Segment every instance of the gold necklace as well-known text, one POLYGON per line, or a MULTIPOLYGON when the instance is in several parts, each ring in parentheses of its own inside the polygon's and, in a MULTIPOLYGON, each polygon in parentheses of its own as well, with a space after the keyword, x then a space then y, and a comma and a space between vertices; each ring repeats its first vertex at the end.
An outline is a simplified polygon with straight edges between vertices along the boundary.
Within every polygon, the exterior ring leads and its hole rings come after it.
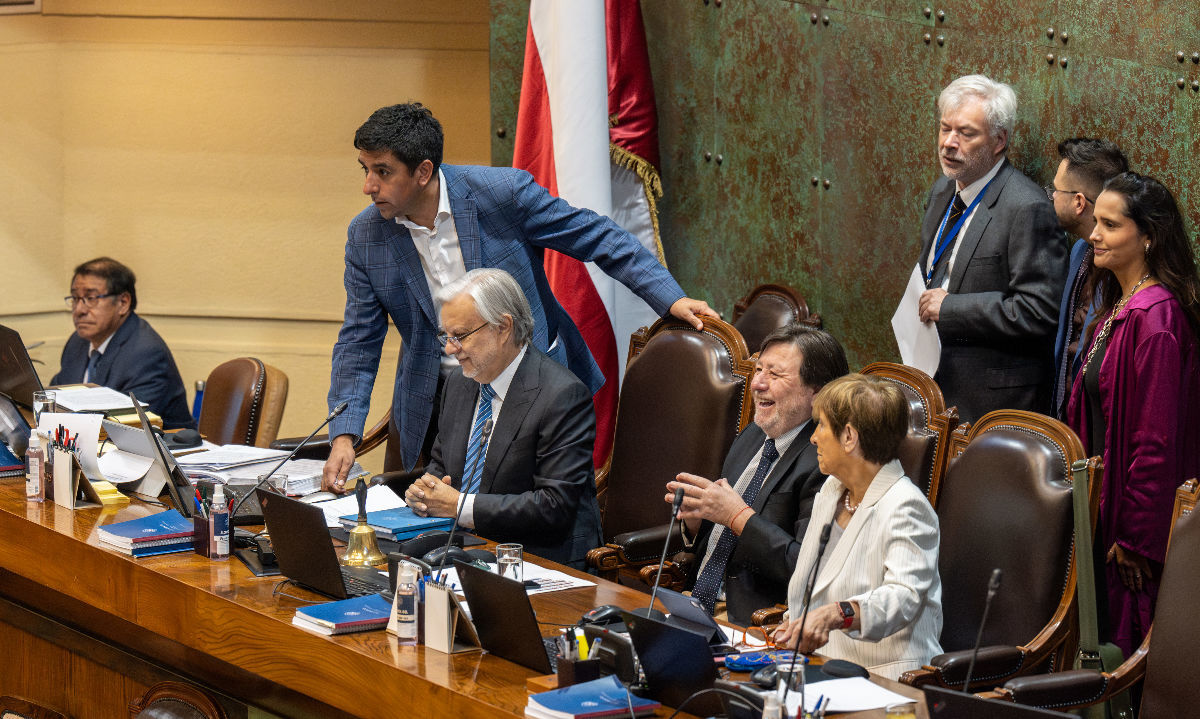
POLYGON ((1136 283, 1129 293, 1120 300, 1106 319, 1095 339, 1082 367, 1086 369, 1090 364, 1099 346, 1107 339, 1110 332, 1112 324, 1115 318, 1141 286, 1150 279, 1151 275, 1147 273, 1136 283))

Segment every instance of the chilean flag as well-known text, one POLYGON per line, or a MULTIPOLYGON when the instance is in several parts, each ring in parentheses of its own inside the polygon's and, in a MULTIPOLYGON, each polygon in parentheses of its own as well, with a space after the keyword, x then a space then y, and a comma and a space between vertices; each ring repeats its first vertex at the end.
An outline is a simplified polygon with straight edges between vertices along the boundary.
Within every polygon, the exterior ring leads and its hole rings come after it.
MULTIPOLYGON (((663 261, 655 200, 662 194, 659 174, 656 108, 639 0, 531 0, 513 166, 529 171, 539 184, 576 207, 585 207, 612 218, 663 261)), ((594 461, 599 468, 611 451, 620 378, 627 358, 629 337, 637 328, 653 323, 658 316, 641 300, 594 265, 547 250, 544 263, 554 294, 576 323, 607 380, 594 399, 597 427, 594 461)))

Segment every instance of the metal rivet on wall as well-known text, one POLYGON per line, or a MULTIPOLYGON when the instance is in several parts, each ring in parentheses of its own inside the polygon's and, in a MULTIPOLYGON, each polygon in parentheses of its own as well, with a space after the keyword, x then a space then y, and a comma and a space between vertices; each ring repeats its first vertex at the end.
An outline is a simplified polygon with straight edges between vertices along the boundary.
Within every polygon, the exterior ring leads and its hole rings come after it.
POLYGON ((830 18, 828 15, 824 15, 823 17, 822 15, 822 23, 827 26, 830 24, 830 18))
POLYGON ((811 177, 811 183, 814 187, 818 186, 819 182, 820 182, 820 178, 816 176, 812 176, 814 177, 811 177))
POLYGON ((937 12, 937 18, 940 23, 945 21, 946 14, 944 10, 939 9, 937 12))
POLYGON ((825 189, 829 189, 831 186, 831 182, 829 179, 825 179, 822 184, 825 189))
POLYGON ((1177 87, 1181 89, 1185 88, 1187 84, 1185 78, 1179 77, 1176 81, 1177 87))
POLYGON ((716 7, 720 8, 722 5, 722 0, 714 0, 714 3, 716 7))
POLYGON ((1066 68, 1068 64, 1068 60, 1066 56, 1061 56, 1059 62, 1061 67, 1066 68))
POLYGON ((1048 39, 1052 39, 1055 35, 1055 29, 1052 27, 1048 27, 1046 31, 1046 35, 1048 39))
POLYGON ((1200 91, 1200 80, 1193 80, 1191 86, 1194 92, 1195 91, 1200 91))
POLYGON ((1064 45, 1068 42, 1069 36, 1067 32, 1063 32, 1059 34, 1061 40, 1064 45))
POLYGON ((1047 53, 1045 57, 1049 65, 1053 65, 1055 61, 1055 55, 1052 53, 1047 53))
POLYGON ((498 127, 495 132, 498 138, 505 138, 507 133, 506 127, 498 127))
POLYGON ((1191 56, 1192 62, 1195 64, 1200 64, 1200 52, 1193 52, 1191 56))
POLYGON ((923 38, 924 43, 928 45, 929 44, 931 43, 932 39, 932 35, 929 33, 924 33, 923 38))
POLYGON ((1178 62, 1183 63, 1186 57, 1185 52, 1181 50, 1176 52, 1176 58, 1178 62))
POLYGON ((705 151, 703 155, 705 161, 708 162, 712 160, 712 153, 709 151, 705 151))
POLYGON ((926 18, 930 18, 932 15, 932 8, 927 6, 923 8, 923 14, 926 18))
POLYGON ((945 38, 944 36, 939 34, 936 38, 937 43, 939 46, 943 46, 945 42, 945 38))
POLYGON ((723 163, 723 155, 718 153, 715 157, 715 162, 719 165, 723 163))
POLYGON ((812 24, 816 24, 818 21, 818 14, 814 13, 810 15, 810 20, 812 24))

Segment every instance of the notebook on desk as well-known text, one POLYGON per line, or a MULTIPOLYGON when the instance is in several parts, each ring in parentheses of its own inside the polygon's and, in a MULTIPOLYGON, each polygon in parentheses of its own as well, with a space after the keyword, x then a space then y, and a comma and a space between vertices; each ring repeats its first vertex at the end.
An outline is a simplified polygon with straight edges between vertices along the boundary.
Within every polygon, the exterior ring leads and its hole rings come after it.
POLYGON ((323 511, 318 507, 260 488, 256 492, 281 574, 296 583, 323 594, 340 599, 389 590, 388 578, 372 567, 343 567, 339 561, 327 528, 323 511))

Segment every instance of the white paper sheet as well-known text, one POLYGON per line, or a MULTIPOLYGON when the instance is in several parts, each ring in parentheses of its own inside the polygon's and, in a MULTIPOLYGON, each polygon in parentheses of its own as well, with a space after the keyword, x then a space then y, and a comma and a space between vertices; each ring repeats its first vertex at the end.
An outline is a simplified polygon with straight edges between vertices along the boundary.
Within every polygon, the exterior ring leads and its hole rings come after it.
MULTIPOLYGON (((524 581, 533 580, 539 582, 539 587, 527 589, 527 594, 531 595, 584 587, 596 586, 595 582, 583 579, 526 561, 524 565, 524 581)), ((441 575, 444 583, 458 595, 463 597, 463 593, 456 569, 453 565, 448 564, 441 575)), ((495 563, 489 563, 489 568, 495 573, 495 563)))
POLYGON ((56 404, 61 409, 77 412, 92 412, 112 410, 133 410, 134 406, 128 395, 106 387, 78 387, 56 389, 56 404))
POLYGON ((241 445, 226 445, 208 451, 191 453, 177 457, 176 461, 183 466, 195 465, 221 469, 226 468, 232 465, 266 462, 273 460, 277 462, 287 455, 288 451, 241 445))
POLYGON ((903 296, 891 320, 892 325, 903 363, 921 370, 932 377, 936 373, 940 359, 941 345, 935 322, 921 323, 919 316, 919 298, 926 289, 920 268, 917 264, 913 269, 903 296))
MULTIPOLYGON (((864 711, 883 708, 891 704, 917 701, 888 690, 864 678, 854 678, 834 679, 808 684, 805 691, 805 710, 811 712, 822 695, 829 700, 828 709, 829 713, 840 713, 864 711)), ((787 699, 787 716, 795 716, 799 709, 800 697, 799 692, 789 692, 787 699)))
MULTIPOLYGON (((339 517, 350 514, 357 514, 358 508, 356 495, 352 492, 345 496, 332 500, 315 503, 324 511, 327 527, 340 528, 339 517)), ((388 487, 383 485, 376 485, 368 489, 366 506, 367 512, 386 510, 405 506, 404 500, 388 487)))
POLYGON ((98 461, 98 466, 105 479, 114 483, 123 483, 141 480, 154 462, 150 458, 117 449, 105 453, 98 461))
POLYGON ((98 481, 106 478, 101 474, 98 464, 97 449, 99 445, 99 434, 103 417, 99 414, 58 412, 41 414, 38 431, 44 435, 52 437, 59 426, 63 426, 73 438, 76 434, 77 457, 82 471, 88 479, 98 481))

